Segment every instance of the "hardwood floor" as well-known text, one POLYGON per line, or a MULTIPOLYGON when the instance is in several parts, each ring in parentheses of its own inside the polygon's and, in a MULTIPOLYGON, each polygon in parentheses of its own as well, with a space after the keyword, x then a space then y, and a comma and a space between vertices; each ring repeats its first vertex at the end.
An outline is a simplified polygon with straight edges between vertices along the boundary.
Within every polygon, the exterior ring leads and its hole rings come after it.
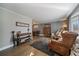
POLYGON ((0 52, 0 56, 30 56, 30 52, 31 53, 35 56, 47 56, 47 54, 39 50, 38 50, 27 44, 23 44, 17 47, 14 47, 13 49, 13 47, 0 52))
POLYGON ((30 42, 32 43, 28 44, 30 43, 25 43, 21 45, 16 47, 12 47, 2 51, 0 51, 0 56, 30 56, 31 52, 34 56, 47 56, 49 55, 35 48, 34 48, 29 44, 31 44, 35 41, 36 41, 37 37, 36 36, 33 40, 33 41, 30 42))

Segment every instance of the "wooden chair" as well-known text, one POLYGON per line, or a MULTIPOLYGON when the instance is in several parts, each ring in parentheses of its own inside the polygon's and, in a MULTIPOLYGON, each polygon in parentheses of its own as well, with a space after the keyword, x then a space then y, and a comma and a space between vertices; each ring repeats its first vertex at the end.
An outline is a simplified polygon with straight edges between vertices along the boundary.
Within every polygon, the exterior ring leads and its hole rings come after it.
POLYGON ((54 39, 52 40, 51 41, 48 45, 49 50, 50 50, 59 54, 60 55, 65 56, 70 55, 71 48, 72 48, 78 34, 71 32, 65 32, 67 33, 62 33, 61 36, 62 36, 62 40, 60 42, 59 40, 60 38, 57 40, 54 39))

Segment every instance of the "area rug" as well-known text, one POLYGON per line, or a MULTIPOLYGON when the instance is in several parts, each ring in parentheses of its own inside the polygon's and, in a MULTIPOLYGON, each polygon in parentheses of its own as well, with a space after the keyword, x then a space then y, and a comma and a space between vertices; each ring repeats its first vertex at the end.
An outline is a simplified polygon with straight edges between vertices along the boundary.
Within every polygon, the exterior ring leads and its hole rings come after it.
POLYGON ((54 56, 54 53, 49 51, 48 48, 48 39, 44 38, 40 38, 42 39, 39 39, 31 44, 31 46, 37 49, 38 49, 43 52, 49 55, 50 56, 54 56))

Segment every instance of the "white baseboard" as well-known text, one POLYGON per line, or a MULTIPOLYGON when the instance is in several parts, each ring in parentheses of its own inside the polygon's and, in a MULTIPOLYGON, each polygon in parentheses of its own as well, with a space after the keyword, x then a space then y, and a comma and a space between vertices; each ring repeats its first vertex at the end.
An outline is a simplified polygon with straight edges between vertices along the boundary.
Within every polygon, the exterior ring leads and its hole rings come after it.
POLYGON ((13 44, 11 45, 0 48, 0 51, 4 50, 13 46, 13 44))

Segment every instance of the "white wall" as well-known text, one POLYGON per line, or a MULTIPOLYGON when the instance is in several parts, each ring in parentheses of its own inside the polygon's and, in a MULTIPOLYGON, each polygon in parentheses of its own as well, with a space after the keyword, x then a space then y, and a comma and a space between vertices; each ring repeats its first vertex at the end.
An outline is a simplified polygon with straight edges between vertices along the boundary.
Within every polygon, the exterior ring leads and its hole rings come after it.
POLYGON ((21 27, 17 27, 16 25, 16 21, 20 22, 24 22, 30 24, 30 31, 32 34, 32 19, 27 17, 25 17, 14 12, 1 7, 0 8, 0 49, 4 48, 3 49, 6 47, 7 47, 11 45, 12 45, 11 38, 11 31, 18 31, 27 32, 27 28, 21 27))
POLYGON ((79 4, 73 13, 70 18, 74 17, 75 16, 79 15, 79 4))

